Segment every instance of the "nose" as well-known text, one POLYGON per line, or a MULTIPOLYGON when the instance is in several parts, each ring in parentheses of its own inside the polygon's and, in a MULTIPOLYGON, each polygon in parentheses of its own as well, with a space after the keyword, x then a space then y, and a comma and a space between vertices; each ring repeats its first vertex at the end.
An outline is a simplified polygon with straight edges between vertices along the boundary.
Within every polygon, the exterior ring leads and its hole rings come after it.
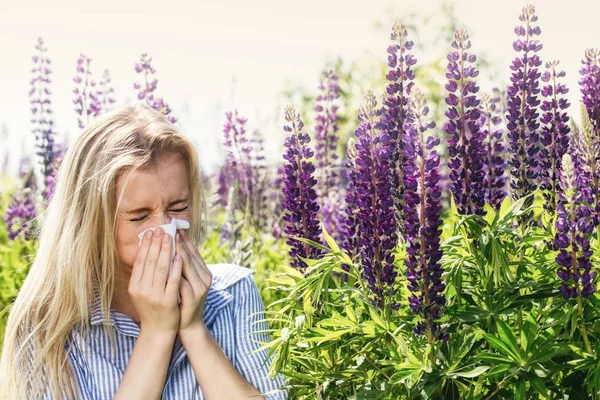
POLYGON ((171 222, 171 218, 168 214, 167 212, 166 212, 162 214, 162 216, 158 219, 159 225, 163 225, 170 224, 171 222))

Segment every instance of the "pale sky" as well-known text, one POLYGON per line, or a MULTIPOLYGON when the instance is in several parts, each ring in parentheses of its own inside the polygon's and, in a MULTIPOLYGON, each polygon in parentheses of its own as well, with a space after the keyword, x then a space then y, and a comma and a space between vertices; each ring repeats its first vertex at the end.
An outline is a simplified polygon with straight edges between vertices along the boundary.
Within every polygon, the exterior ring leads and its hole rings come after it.
MULTIPOLYGON (((277 110, 279 93, 287 80, 316 90, 320 71, 327 60, 339 56, 349 61, 373 57, 385 62, 390 33, 374 28, 375 22, 405 21, 411 11, 438 19, 440 1, 314 0, 293 1, 281 0, 173 0, 169 1, 135 0, 74 1, 60 0, 0 0, 0 96, 0 124, 6 124, 10 133, 8 146, 11 150, 11 170, 16 173, 18 153, 23 145, 26 152, 33 153, 28 95, 32 54, 38 37, 43 37, 53 63, 52 87, 57 133, 73 137, 79 132, 72 103, 76 60, 81 52, 92 59, 92 70, 98 79, 106 68, 111 72, 118 105, 136 99, 132 84, 138 78, 133 67, 142 52, 151 54, 159 82, 157 94, 169 102, 183 132, 196 143, 205 168, 220 162, 224 156, 220 145, 224 111, 236 108, 249 118, 248 128, 260 128, 268 139, 268 149, 275 158, 283 138, 281 110, 277 110)), ((585 48, 600 47, 600 2, 596 0, 544 1, 534 2, 542 31, 542 60, 559 59, 566 73, 572 103, 579 100, 578 72, 585 48)), ((497 1, 455 1, 459 26, 468 28, 475 53, 484 52, 497 68, 504 83, 508 82, 510 60, 516 56, 512 49, 513 31, 522 8, 527 2, 511 0, 497 1)), ((444 55, 447 50, 442 43, 439 48, 416 49, 414 54, 421 62, 444 55)), ((424 39, 436 35, 434 22, 419 26, 424 39)), ((489 90, 492 83, 482 81, 482 89, 489 90)), ((4 154, 6 143, 0 143, 0 156, 4 154)), ((380 94, 384 88, 372 88, 380 94)))

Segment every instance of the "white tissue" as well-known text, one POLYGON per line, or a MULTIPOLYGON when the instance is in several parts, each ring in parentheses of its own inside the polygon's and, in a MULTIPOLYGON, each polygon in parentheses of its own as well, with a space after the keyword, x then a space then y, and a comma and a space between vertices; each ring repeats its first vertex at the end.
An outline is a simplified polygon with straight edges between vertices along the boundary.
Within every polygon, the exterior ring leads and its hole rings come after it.
MULTIPOLYGON (((189 229, 190 225, 188 221, 172 218, 172 223, 159 226, 159 227, 163 228, 164 232, 171 235, 172 242, 172 247, 170 260, 169 275, 170 275, 172 268, 175 253, 176 249, 175 239, 176 231, 179 229, 189 229)), ((148 231, 158 228, 158 227, 149 228, 140 233, 138 236, 140 240, 138 246, 140 246, 145 233, 148 231)))

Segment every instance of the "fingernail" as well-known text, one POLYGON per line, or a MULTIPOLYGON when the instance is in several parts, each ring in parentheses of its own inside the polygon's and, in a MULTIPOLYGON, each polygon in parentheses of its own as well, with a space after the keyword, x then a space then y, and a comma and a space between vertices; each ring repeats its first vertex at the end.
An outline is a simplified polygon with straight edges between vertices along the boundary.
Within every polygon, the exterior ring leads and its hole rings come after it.
POLYGON ((180 242, 180 235, 178 232, 176 235, 176 241, 179 242, 180 242))
POLYGON ((158 227, 160 228, 156 228, 155 230, 156 234, 156 236, 160 237, 161 236, 163 232, 162 228, 158 227))
POLYGON ((151 230, 147 232, 146 231, 145 237, 149 239, 152 238, 154 232, 151 230))
POLYGON ((163 240, 164 243, 168 243, 170 239, 168 234, 165 234, 163 240))
POLYGON ((180 261, 181 259, 181 257, 178 253, 175 257, 176 262, 177 261, 180 261))

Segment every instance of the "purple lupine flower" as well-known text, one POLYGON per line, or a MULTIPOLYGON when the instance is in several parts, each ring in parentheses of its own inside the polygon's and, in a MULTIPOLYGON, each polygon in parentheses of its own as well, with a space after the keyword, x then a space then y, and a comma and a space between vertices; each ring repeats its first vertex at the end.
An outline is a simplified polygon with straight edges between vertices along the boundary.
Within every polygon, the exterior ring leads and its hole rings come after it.
POLYGON ((411 118, 406 125, 406 131, 403 138, 406 163, 404 176, 405 184, 405 238, 408 257, 405 261, 407 279, 410 283, 408 287, 412 294, 409 298, 409 304, 414 313, 422 317, 422 321, 414 328, 415 334, 425 334, 431 344, 434 340, 446 340, 447 335, 437 322, 444 312, 445 300, 443 293, 445 285, 442 281, 443 270, 440 264, 442 253, 440 246, 441 226, 441 197, 439 165, 441 160, 435 149, 441 140, 433 135, 425 136, 425 132, 435 126, 434 122, 425 123, 424 118, 428 113, 425 97, 416 89, 411 100, 411 118))
POLYGON ((5 216, 5 220, 7 227, 8 236, 10 240, 15 240, 17 237, 23 240, 31 240, 34 233, 33 221, 36 216, 34 198, 34 191, 26 187, 25 188, 18 190, 13 198, 12 202, 8 207, 5 216))
POLYGON ((495 98, 483 93, 481 97, 481 117, 479 121, 480 129, 485 139, 484 148, 486 152, 484 159, 484 170, 485 176, 484 180, 485 200, 494 210, 499 210, 501 204, 507 194, 506 187, 506 171, 507 163, 505 159, 506 147, 503 140, 503 131, 500 125, 502 121, 501 112, 498 108, 498 104, 501 100, 499 91, 495 91, 495 98))
POLYGON ((73 101, 75 105, 75 110, 78 115, 78 125, 81 130, 91 121, 90 117, 95 117, 99 115, 101 110, 101 105, 97 91, 95 80, 92 77, 92 73, 90 67, 91 59, 85 55, 81 54, 77 60, 76 75, 73 80, 76 85, 73 91, 75 97, 73 101))
POLYGON ((270 197, 272 206, 271 215, 272 213, 271 230, 272 236, 276 239, 280 239, 282 236, 282 229, 281 222, 285 211, 283 208, 283 204, 284 198, 283 193, 285 173, 284 166, 280 165, 276 169, 272 183, 272 188, 270 197))
POLYGON ((67 149, 67 145, 65 141, 65 143, 55 145, 55 156, 52 162, 51 174, 45 178, 45 185, 46 189, 44 190, 43 197, 47 205, 49 203, 52 197, 53 197, 57 174, 67 149))
POLYGON ((597 135, 600 135, 600 50, 596 49, 586 49, 584 58, 582 62, 583 66, 580 70, 581 79, 579 83, 581 88, 583 102, 585 106, 592 124, 595 130, 597 135))
POLYGON ((168 118, 171 123, 175 123, 177 119, 171 115, 171 110, 168 104, 161 98, 155 96, 155 91, 157 87, 158 81, 154 76, 156 69, 151 64, 152 58, 145 53, 141 55, 140 62, 136 64, 134 69, 138 73, 144 73, 144 83, 134 82, 134 89, 138 90, 138 100, 145 100, 145 103, 152 108, 160 112, 168 118))
POLYGON ((559 289, 565 299, 574 298, 580 295, 585 298, 593 294, 595 290, 593 279, 595 274, 592 270, 592 264, 590 258, 592 254, 589 238, 594 232, 595 224, 592 210, 585 202, 589 196, 577 175, 571 157, 568 153, 563 155, 561 177, 561 186, 562 190, 559 194, 559 201, 557 209, 558 218, 556 222, 556 230, 555 243, 559 250, 556 261, 559 266, 558 275, 563 281, 559 289))
POLYGON ((286 243, 291 246, 290 255, 292 259, 291 265, 301 271, 305 270, 308 265, 300 258, 318 259, 322 254, 321 250, 299 241, 295 237, 309 239, 320 244, 322 231, 317 218, 319 207, 315 188, 316 180, 313 175, 315 171, 315 166, 309 159, 315 154, 308 146, 311 137, 302 131, 304 125, 294 107, 289 106, 285 108, 286 124, 283 129, 291 134, 285 138, 284 145, 286 149, 283 157, 286 162, 284 170, 285 175, 283 179, 284 184, 283 191, 284 196, 283 207, 286 211, 283 219, 285 223, 285 232, 289 237, 286 243))
POLYGON ((249 160, 251 175, 251 214, 255 225, 261 230, 265 228, 267 222, 268 192, 269 172, 267 168, 264 144, 264 138, 260 131, 254 131, 250 143, 251 150, 249 154, 249 160))
POLYGON ((540 28, 532 25, 539 19, 535 14, 535 6, 529 5, 524 8, 519 18, 525 25, 515 27, 515 32, 519 38, 513 42, 513 49, 522 55, 514 59, 510 68, 513 72, 511 76, 512 84, 508 87, 507 124, 509 142, 511 182, 512 199, 517 199, 533 193, 537 188, 537 180, 539 173, 537 158, 539 135, 538 107, 540 102, 537 97, 540 91, 539 80, 541 74, 538 70, 542 63, 537 53, 542 47, 538 40, 533 39, 541 34, 540 28))
POLYGON ((339 93, 338 76, 332 71, 327 71, 323 73, 319 86, 320 93, 317 98, 317 104, 315 108, 316 113, 315 140, 315 151, 316 167, 319 172, 318 177, 318 192, 319 196, 326 197, 333 188, 338 186, 337 172, 335 166, 338 156, 336 152, 338 137, 336 133, 339 128, 337 122, 338 119, 337 112, 339 106, 334 101, 339 98, 339 93))
POLYGON ((317 172, 317 192, 321 201, 321 213, 324 227, 337 243, 340 239, 342 232, 339 225, 339 221, 341 217, 340 208, 343 201, 343 196, 340 192, 340 181, 337 170, 338 166, 337 143, 338 139, 337 132, 339 128, 337 122, 338 118, 337 113, 338 107, 336 101, 339 97, 338 75, 331 71, 325 71, 322 76, 319 86, 321 92, 317 98, 316 113, 315 142, 315 155, 317 172))
POLYGON ((228 176, 228 164, 227 162, 219 168, 217 188, 218 199, 218 203, 225 208, 228 204, 229 181, 228 176))
POLYGON ((416 65, 416 59, 409 52, 414 45, 413 41, 407 39, 407 30, 405 24, 395 23, 392 28, 391 38, 395 43, 388 47, 388 65, 390 69, 386 77, 388 81, 383 107, 382 128, 388 135, 390 142, 390 153, 391 187, 394 204, 394 214, 397 232, 403 232, 403 206, 402 202, 404 197, 403 176, 404 161, 403 150, 403 138, 404 126, 408 116, 410 91, 414 84, 413 80, 415 76, 411 66, 416 65))
POLYGON ((111 110, 112 104, 116 102, 116 99, 113 97, 114 89, 111 83, 111 79, 109 71, 105 70, 99 84, 99 88, 97 92, 97 95, 99 99, 101 109, 105 112, 111 110))
POLYGON ((55 156, 55 137, 52 105, 50 96, 51 91, 49 86, 51 82, 50 76, 52 72, 50 68, 51 61, 46 54, 47 50, 42 39, 39 37, 36 45, 36 54, 32 59, 34 63, 32 70, 31 88, 29 93, 32 115, 31 121, 33 126, 32 131, 35 135, 37 151, 36 154, 40 157, 40 161, 42 169, 42 176, 45 178, 51 175, 52 171, 52 163, 55 156))
POLYGON ((544 208, 553 215, 558 202, 558 194, 561 190, 559 179, 559 172, 561 168, 562 157, 570 146, 569 139, 570 128, 568 124, 569 117, 566 111, 570 104, 564 96, 569 92, 566 85, 559 83, 559 78, 565 77, 565 71, 557 71, 558 61, 545 63, 546 70, 540 79, 547 84, 542 88, 541 94, 545 99, 541 106, 542 113, 541 123, 543 124, 541 132, 541 140, 542 147, 539 153, 540 177, 540 188, 543 192, 545 201, 544 208))
POLYGON ((575 138, 572 145, 576 162, 577 175, 583 185, 588 189, 590 198, 588 200, 595 212, 596 220, 598 220, 598 213, 600 209, 600 138, 595 131, 587 110, 584 104, 581 104, 581 130, 575 138))
POLYGON ((226 112, 226 122, 223 127, 224 139, 224 145, 227 149, 226 161, 228 165, 229 171, 228 170, 230 184, 237 185, 245 197, 249 197, 252 190, 252 172, 250 164, 250 154, 252 151, 252 147, 246 131, 245 125, 247 121, 246 117, 239 116, 237 110, 233 112, 226 112))
POLYGON ((484 179, 486 173, 483 169, 485 153, 483 145, 484 135, 477 122, 480 116, 479 106, 480 102, 476 95, 479 90, 475 80, 479 72, 473 64, 476 60, 476 56, 467 52, 471 47, 471 42, 465 29, 459 29, 455 32, 452 46, 455 50, 448 54, 448 71, 445 76, 449 79, 447 86, 448 94, 446 101, 448 108, 445 115, 449 118, 444 128, 448 137, 449 167, 450 188, 460 215, 467 215, 473 214, 484 215, 485 194, 484 179))
POLYGON ((390 166, 390 137, 386 130, 381 130, 380 117, 382 110, 377 108, 377 103, 374 95, 370 90, 365 97, 358 114, 359 125, 356 131, 356 170, 355 174, 356 200, 356 217, 358 225, 358 241, 363 270, 363 277, 367 281, 373 296, 371 300, 379 307, 383 309, 388 304, 395 309, 400 305, 393 300, 396 292, 395 284, 397 277, 397 272, 394 266, 394 251, 397 241, 397 235, 394 214, 394 204, 390 184, 391 173, 390 166))
POLYGON ((356 183, 357 169, 356 159, 357 157, 356 143, 355 139, 351 137, 348 141, 347 148, 347 154, 345 166, 345 172, 347 184, 346 189, 346 195, 345 199, 346 205, 344 209, 346 218, 342 226, 344 229, 344 238, 341 245, 352 259, 360 253, 358 235, 359 237, 359 227, 357 218, 358 208, 358 196, 356 183))
MULTIPOLYGON (((4 155, 2 163, 2 167, 0 171, 0 174, 5 175, 3 174, 8 174, 9 158, 9 151, 6 147, 4 151, 3 150, 4 155)), ((2 129, 0 132, 0 140, 3 144, 8 142, 9 134, 6 124, 2 124, 2 129)))

